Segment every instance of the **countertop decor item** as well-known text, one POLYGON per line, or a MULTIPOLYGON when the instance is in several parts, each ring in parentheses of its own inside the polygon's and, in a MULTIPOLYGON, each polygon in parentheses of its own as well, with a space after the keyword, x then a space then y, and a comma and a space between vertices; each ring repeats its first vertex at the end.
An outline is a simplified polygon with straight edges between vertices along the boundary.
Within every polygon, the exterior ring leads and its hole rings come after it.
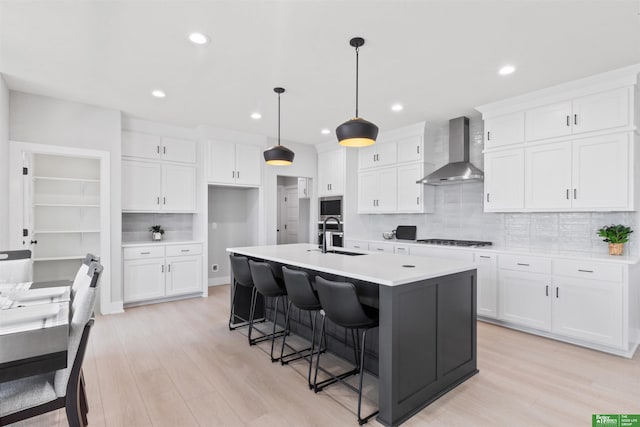
POLYGON ((394 239, 396 234, 396 230, 391 230, 393 231, 386 231, 382 233, 384 239, 388 240, 393 239, 394 239))
POLYGON ((154 225, 149 228, 150 233, 151 231, 152 233, 152 240, 155 241, 161 241, 163 236, 163 234, 166 232, 162 229, 161 225, 154 225))
POLYGON ((624 243, 628 242, 629 236, 633 231, 630 227, 625 226, 621 224, 616 225, 604 226, 598 230, 598 235, 604 238, 603 241, 609 243, 609 254, 618 256, 623 254, 624 248, 624 243))
POLYGON ((359 48, 364 45, 365 41, 362 37, 355 37, 350 40, 350 45, 355 48, 356 54, 356 102, 355 117, 341 124, 336 130, 336 135, 341 146, 352 147, 362 147, 374 144, 378 134, 378 127, 374 124, 364 119, 358 117, 358 92, 359 52, 359 48))
POLYGON ((270 165, 281 166, 291 165, 295 156, 294 152, 286 147, 281 145, 280 140, 280 95, 285 92, 286 89, 279 87, 274 88, 274 92, 278 94, 278 145, 271 147, 264 151, 263 155, 266 163, 270 165))

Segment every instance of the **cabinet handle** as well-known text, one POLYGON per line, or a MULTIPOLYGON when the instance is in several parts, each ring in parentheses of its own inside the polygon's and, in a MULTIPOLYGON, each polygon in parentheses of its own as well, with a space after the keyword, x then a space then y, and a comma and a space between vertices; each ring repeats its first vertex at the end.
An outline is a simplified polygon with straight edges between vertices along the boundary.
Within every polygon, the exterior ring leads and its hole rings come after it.
POLYGON ((579 272, 589 273, 593 273, 593 270, 578 269, 579 272))
POLYGON ((171 272, 171 264, 168 264, 168 272, 171 272))
POLYGON ((484 255, 480 255, 479 257, 482 258, 489 259, 492 257, 484 255))
POLYGON ((160 147, 158 144, 157 148, 157 152, 159 155, 160 151, 160 147))
POLYGON ((159 206, 160 202, 160 198, 158 195, 157 199, 157 203, 159 206))
POLYGON ((382 248, 376 248, 377 251, 384 251, 384 249, 382 248))
POLYGON ((235 171, 232 171, 232 178, 235 178, 235 171))
POLYGON ((240 178, 240 174, 239 171, 236 171, 236 178, 240 179, 238 178, 240 178))
POLYGON ((164 265, 165 264, 161 265, 161 272, 164 273, 164 265))
POLYGON ((577 189, 574 188, 573 193, 574 200, 575 199, 577 199, 577 189))
POLYGON ((419 206, 420 201, 419 203, 420 198, 419 195, 416 199, 417 206, 418 204, 419 206))
POLYGON ((358 245, 353 245, 353 248, 359 249, 361 247, 358 245))
POLYGON ((569 200, 570 198, 570 190, 568 189, 566 189, 566 199, 569 200))
POLYGON ((490 193, 487 193, 486 196, 486 202, 490 202, 490 193))
POLYGON ((163 197, 163 204, 166 205, 166 197, 163 197))
POLYGON ((579 124, 577 122, 577 114, 574 114, 574 125, 575 125, 579 124))
POLYGON ((152 252, 140 252, 140 255, 148 255, 152 252))
POLYGON ((487 140, 489 141, 491 140, 490 135, 490 131, 487 131, 487 140))
POLYGON ((420 154, 420 146, 415 147, 417 148, 417 154, 420 154))
POLYGON ((566 117, 566 126, 569 127, 570 125, 570 117, 568 114, 566 117))
POLYGON ((545 293, 548 298, 549 295, 549 285, 546 285, 545 293))
POLYGON ((531 265, 527 263, 517 263, 517 265, 522 266, 527 266, 527 267, 531 265))
POLYGON ((190 250, 188 249, 185 249, 181 250, 181 252, 190 252, 190 250))
POLYGON ((559 298, 559 287, 556 287, 556 298, 559 298))
POLYGON ((163 146, 163 154, 166 154, 166 146, 163 146))

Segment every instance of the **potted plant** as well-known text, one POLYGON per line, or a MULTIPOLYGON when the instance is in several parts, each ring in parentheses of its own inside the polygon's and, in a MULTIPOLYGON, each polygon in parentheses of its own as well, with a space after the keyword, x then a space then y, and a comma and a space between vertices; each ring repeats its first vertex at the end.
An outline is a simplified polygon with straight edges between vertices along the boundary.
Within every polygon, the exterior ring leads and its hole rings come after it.
POLYGON ((624 243, 628 242, 629 236, 633 231, 628 227, 620 224, 616 225, 604 226, 598 230, 598 235, 604 238, 603 241, 609 243, 609 255, 623 255, 624 243))
POLYGON ((162 237, 165 232, 162 228, 161 225, 154 225, 149 228, 149 231, 153 232, 152 233, 152 240, 155 241, 161 241, 162 237))

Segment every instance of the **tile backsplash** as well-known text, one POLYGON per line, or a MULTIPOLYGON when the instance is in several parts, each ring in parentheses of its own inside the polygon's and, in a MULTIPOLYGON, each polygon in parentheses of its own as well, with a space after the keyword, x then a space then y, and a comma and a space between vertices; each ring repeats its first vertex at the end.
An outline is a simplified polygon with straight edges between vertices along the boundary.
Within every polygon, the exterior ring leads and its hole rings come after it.
POLYGON ((122 242, 144 242, 151 241, 151 234, 148 230, 150 226, 158 224, 166 231, 162 240, 169 241, 193 240, 193 214, 183 213, 122 213, 122 242))
MULTIPOLYGON (((637 212, 587 212, 583 213, 563 212, 535 213, 483 213, 483 183, 467 183, 456 185, 448 185, 436 187, 435 196, 435 208, 433 214, 380 215, 357 215, 362 223, 358 227, 366 236, 353 236, 354 238, 381 239, 383 231, 393 230, 397 225, 416 225, 418 229, 418 238, 442 238, 492 241, 494 245, 507 248, 558 251, 570 251, 594 253, 607 253, 607 246, 596 233, 601 226, 613 224, 626 224, 637 230, 637 212)), ((448 162, 448 124, 437 129, 430 151, 426 149, 437 169, 448 162)), ((483 131, 481 118, 470 120, 470 161, 483 170, 482 143, 483 131)), ((633 237, 628 244, 627 253, 639 256, 639 246, 633 237)))

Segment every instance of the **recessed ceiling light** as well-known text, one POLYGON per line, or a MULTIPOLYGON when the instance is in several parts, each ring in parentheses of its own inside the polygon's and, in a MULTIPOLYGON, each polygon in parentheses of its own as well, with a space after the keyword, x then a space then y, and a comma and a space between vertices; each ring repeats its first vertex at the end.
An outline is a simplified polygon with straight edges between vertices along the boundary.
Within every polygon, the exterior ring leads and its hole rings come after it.
POLYGON ((508 75, 514 72, 516 68, 510 65, 503 66, 505 67, 500 68, 499 73, 501 75, 508 75))
POLYGON ((255 120, 261 119, 262 115, 260 113, 256 112, 255 112, 251 114, 251 118, 255 120))
POLYGON ((165 98, 166 96, 165 92, 164 92, 161 90, 156 89, 151 92, 152 96, 156 97, 157 98, 165 98))
POLYGON ((208 43, 209 41, 209 37, 201 33, 195 32, 191 33, 190 33, 188 37, 191 42, 198 45, 203 45, 208 43))
POLYGON ((399 104, 393 104, 391 108, 392 110, 398 112, 403 110, 403 105, 399 104))
POLYGON ((321 133, 327 135, 325 134, 330 134, 330 130, 325 128, 326 129, 322 129, 321 132, 321 133))

